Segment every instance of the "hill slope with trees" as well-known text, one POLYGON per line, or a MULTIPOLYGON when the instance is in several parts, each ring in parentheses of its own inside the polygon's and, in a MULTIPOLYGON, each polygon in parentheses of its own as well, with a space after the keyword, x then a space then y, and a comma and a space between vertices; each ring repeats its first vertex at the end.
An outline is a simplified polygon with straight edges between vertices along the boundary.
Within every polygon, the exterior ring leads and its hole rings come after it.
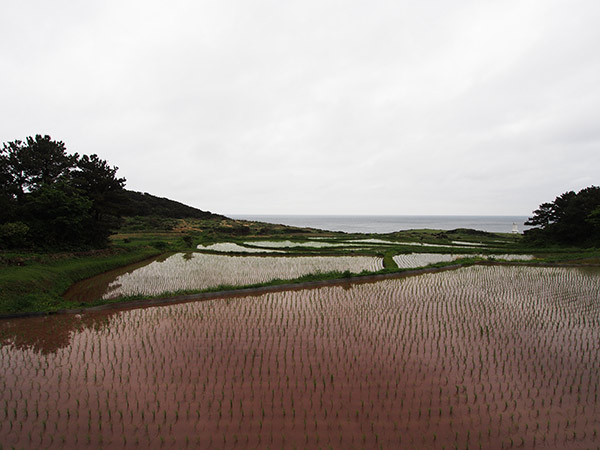
POLYGON ((110 234, 120 227, 122 216, 155 216, 177 218, 189 217, 206 219, 223 217, 170 200, 124 189, 126 180, 117 176, 117 169, 95 155, 68 154, 64 142, 54 140, 49 136, 36 135, 23 141, 17 140, 3 144, 0 154, 0 248, 33 248, 48 249, 67 248, 74 249, 107 246, 110 234))
POLYGON ((124 189, 122 202, 116 206, 116 211, 122 216, 153 216, 173 218, 221 219, 225 219, 225 216, 220 215, 198 209, 170 199, 158 197, 150 194, 127 190, 124 189))

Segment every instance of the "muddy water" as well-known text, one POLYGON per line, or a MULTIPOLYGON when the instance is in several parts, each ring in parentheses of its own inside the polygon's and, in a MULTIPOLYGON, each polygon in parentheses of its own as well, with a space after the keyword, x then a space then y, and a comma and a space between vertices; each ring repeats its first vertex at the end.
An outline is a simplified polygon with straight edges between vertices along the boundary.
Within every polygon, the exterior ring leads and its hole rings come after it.
POLYGON ((126 274, 131 273, 140 268, 148 265, 154 262, 161 262, 167 259, 169 254, 158 257, 149 259, 106 272, 91 278, 76 283, 67 290, 63 296, 66 300, 73 301, 79 303, 88 303, 101 298, 107 291, 111 283, 120 276, 126 274))
POLYGON ((303 290, 116 312, 1 321, 0 440, 5 447, 26 448, 471 448, 596 448, 600 443, 600 407, 597 369, 600 365, 600 273, 569 269, 510 267, 473 267, 450 272, 352 286, 303 290))
POLYGON ((195 253, 176 253, 160 260, 156 259, 111 272, 77 283, 65 295, 66 299, 81 302, 91 301, 100 298, 106 299, 138 295, 149 296, 184 290, 199 290, 221 286, 233 285, 238 286, 267 282, 277 278, 282 279, 291 279, 317 272, 343 272, 347 270, 353 273, 364 271, 376 271, 383 268, 383 259, 379 257, 361 256, 317 256, 279 257, 257 256, 235 256, 195 253))

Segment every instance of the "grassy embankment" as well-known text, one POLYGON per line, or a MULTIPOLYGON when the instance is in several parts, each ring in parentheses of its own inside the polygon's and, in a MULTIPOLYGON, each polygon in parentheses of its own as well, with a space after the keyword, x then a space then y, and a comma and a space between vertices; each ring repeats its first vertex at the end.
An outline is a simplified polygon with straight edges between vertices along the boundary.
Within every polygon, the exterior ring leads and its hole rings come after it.
MULTIPOLYGON (((353 250, 346 248, 307 249, 303 248, 286 249, 287 255, 339 255, 358 254, 382 256, 385 268, 377 273, 401 272, 392 258, 398 253, 427 252, 449 253, 448 248, 442 247, 456 241, 474 241, 487 245, 485 249, 475 246, 459 251, 467 254, 471 253, 475 256, 460 261, 465 264, 471 264, 477 261, 475 254, 491 252, 534 253, 547 262, 563 262, 600 263, 600 251, 558 248, 529 248, 522 245, 519 236, 484 233, 467 230, 448 232, 429 230, 413 230, 380 235, 347 234, 258 223, 228 220, 164 219, 145 218, 141 219, 128 219, 119 233, 113 236, 110 248, 100 251, 79 253, 39 254, 28 252, 14 253, 0 253, 0 314, 10 314, 26 312, 44 312, 81 307, 82 303, 68 302, 61 295, 74 283, 101 273, 165 253, 179 251, 192 251, 198 243, 207 244, 224 241, 241 243, 256 240, 298 240, 316 238, 335 243, 340 240, 373 238, 394 241, 394 245, 369 244, 368 248, 353 250), (418 247, 402 244, 407 243, 426 243, 428 247, 418 247)), ((274 280, 254 286, 277 285, 293 282, 306 282, 351 277, 350 272, 333 272, 307 275, 295 280, 274 280)), ((240 289, 240 286, 220 286, 209 290, 240 289)), ((107 301, 98 301, 93 304, 124 301, 139 297, 107 301)), ((454 262, 431 265, 436 268, 446 266, 454 262)), ((176 294, 187 294, 191 292, 180 291, 176 294)))
POLYGON ((151 247, 141 247, 128 250, 116 248, 102 252, 76 253, 65 253, 49 255, 5 254, 3 267, 0 273, 0 314, 30 312, 50 311, 75 306, 64 302, 61 296, 72 284, 83 279, 126 265, 159 255, 162 251, 151 247))
POLYGON ((166 253, 193 250, 198 243, 210 243, 242 236, 251 237, 297 237, 305 234, 322 235, 318 232, 275 225, 255 223, 250 224, 229 220, 173 219, 145 217, 141 218, 127 218, 121 230, 113 236, 110 247, 102 250, 81 252, 56 252, 14 251, 0 252, 0 314, 11 314, 37 312, 48 312, 64 309, 81 307, 80 303, 69 302, 62 298, 62 294, 72 285, 78 281, 121 267, 166 253))

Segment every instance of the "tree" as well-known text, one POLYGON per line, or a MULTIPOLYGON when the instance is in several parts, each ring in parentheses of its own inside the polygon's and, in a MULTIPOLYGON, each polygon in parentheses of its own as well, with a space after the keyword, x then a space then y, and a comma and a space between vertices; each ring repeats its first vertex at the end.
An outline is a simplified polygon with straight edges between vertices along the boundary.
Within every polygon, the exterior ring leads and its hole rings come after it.
POLYGON ((19 140, 3 144, 2 156, 4 169, 4 173, 13 195, 20 199, 24 194, 34 191, 44 185, 51 184, 68 177, 78 158, 77 154, 67 155, 64 143, 59 141, 53 141, 50 136, 35 135, 35 138, 27 137, 25 143, 19 140))
POLYGON ((124 201, 124 192, 125 178, 116 178, 118 168, 109 166, 107 162, 99 158, 95 153, 90 156, 84 155, 78 159, 75 169, 72 174, 72 185, 78 189, 83 195, 92 201, 90 211, 94 224, 94 236, 98 243, 106 242, 111 229, 119 228, 120 223, 118 209, 118 205, 124 201))
POLYGON ((13 248, 23 247, 27 246, 30 228, 22 222, 8 222, 0 224, 0 247, 13 248))
POLYGON ((566 192, 557 197, 553 202, 540 204, 539 209, 535 210, 532 217, 525 223, 535 228, 525 231, 525 236, 529 241, 534 241, 575 245, 600 245, 600 186, 591 186, 576 193, 572 191, 566 192))
POLYGON ((17 185, 14 180, 14 177, 8 158, 5 153, 5 147, 0 152, 0 225, 14 219, 17 205, 16 201, 18 192, 17 185))
POLYGON ((62 247, 66 246, 75 247, 96 243, 96 225, 91 214, 92 201, 83 195, 76 189, 64 182, 43 185, 35 191, 27 196, 22 209, 22 216, 29 227, 32 241, 47 247, 62 247))
MULTIPOLYGON (((110 166, 96 155, 67 154, 64 142, 51 140, 50 136, 36 135, 35 138, 29 137, 24 142, 19 140, 4 143, 0 155, 0 225, 7 225, 3 229, 12 236, 18 231, 28 230, 28 242, 33 245, 58 247, 63 246, 99 246, 106 243, 111 230, 119 226, 114 206, 123 190, 125 179, 116 177, 117 168, 110 166)), ((0 243, 5 246, 7 242, 17 242, 12 237, 0 243)))

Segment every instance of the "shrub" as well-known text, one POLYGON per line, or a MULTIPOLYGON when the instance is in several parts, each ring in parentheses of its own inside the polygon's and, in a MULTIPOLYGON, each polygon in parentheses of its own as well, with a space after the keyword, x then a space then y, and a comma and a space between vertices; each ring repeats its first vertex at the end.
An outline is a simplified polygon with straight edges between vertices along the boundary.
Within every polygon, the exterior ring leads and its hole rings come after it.
POLYGON ((169 246, 167 242, 161 241, 151 242, 151 246, 157 249, 158 250, 166 250, 169 246))
POLYGON ((8 222, 0 225, 0 247, 9 248, 25 247, 27 244, 27 236, 29 232, 29 227, 22 222, 8 222))

